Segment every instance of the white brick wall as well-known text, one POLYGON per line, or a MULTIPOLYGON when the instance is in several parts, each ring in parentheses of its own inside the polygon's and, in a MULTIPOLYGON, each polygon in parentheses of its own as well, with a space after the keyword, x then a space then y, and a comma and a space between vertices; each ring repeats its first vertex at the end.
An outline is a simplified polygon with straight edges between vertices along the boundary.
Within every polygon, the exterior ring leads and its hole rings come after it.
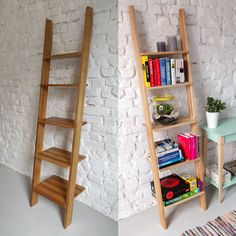
MULTIPOLYGON (((188 32, 193 73, 194 87, 196 96, 197 114, 197 119, 199 123, 205 122, 204 105, 207 96, 215 96, 220 98, 227 103, 227 109, 221 116, 236 116, 235 98, 236 86, 235 80, 236 76, 236 46, 235 0, 229 0, 224 1, 206 0, 119 0, 118 23, 119 38, 118 42, 119 54, 119 92, 122 96, 119 97, 119 172, 118 180, 119 188, 119 219, 124 218, 137 213, 147 208, 156 204, 150 193, 149 183, 152 179, 150 164, 146 161, 145 157, 148 153, 145 130, 142 124, 144 121, 141 103, 133 51, 130 34, 128 14, 128 5, 133 4, 137 11, 137 18, 142 50, 156 50, 156 42, 164 39, 168 36, 176 35, 178 31, 177 27, 178 23, 178 9, 184 7, 187 15, 187 30, 188 32)), ((185 101, 184 90, 177 90, 181 93, 174 92, 179 108, 185 101)), ((235 144, 226 145, 226 151, 225 155, 227 159, 231 159, 235 149, 235 144)), ((214 144, 210 143, 209 150, 210 162, 214 162, 216 153, 214 144)), ((165 137, 166 135, 173 136, 180 130, 176 130, 176 132, 163 133, 155 138, 165 137)), ((192 167, 186 167, 187 169, 182 169, 178 172, 192 172, 192 167)), ((182 107, 186 111, 186 107, 182 107)))
MULTIPOLYGON (((86 95, 86 104, 84 118, 89 124, 83 128, 81 151, 88 158, 79 165, 77 182, 86 187, 86 191, 77 199, 112 218, 117 219, 117 136, 117 89, 117 13, 115 1, 97 0, 88 0, 84 1, 76 0, 10 0, 8 1, 0 1, 0 69, 1 73, 0 82, 0 148, 1 152, 0 162, 26 175, 31 176, 32 171, 38 103, 45 20, 46 16, 54 21, 53 29, 54 35, 53 52, 59 52, 79 50, 82 38, 85 8, 88 4, 94 8, 94 21, 88 77, 88 85, 86 95)), ((73 117, 74 92, 52 89, 49 96, 48 107, 48 115, 55 115, 63 117, 73 117)), ((51 82, 72 81, 75 76, 76 60, 66 60, 53 62, 50 76, 51 82)), ((45 147, 57 146, 66 148, 70 148, 71 132, 67 130, 47 127, 46 132, 45 147)), ((47 163, 43 163, 43 176, 50 175, 54 173, 67 177, 68 173, 57 168, 47 163)))

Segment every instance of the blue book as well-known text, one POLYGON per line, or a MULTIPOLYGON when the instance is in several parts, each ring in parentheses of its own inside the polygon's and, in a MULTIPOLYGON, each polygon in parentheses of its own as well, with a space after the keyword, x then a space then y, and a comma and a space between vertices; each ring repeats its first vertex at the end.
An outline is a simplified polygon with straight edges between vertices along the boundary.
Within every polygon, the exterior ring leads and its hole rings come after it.
POLYGON ((170 58, 166 58, 166 75, 167 85, 171 85, 172 84, 171 77, 171 71, 170 58))
POLYGON ((158 164, 161 165, 171 163, 176 161, 180 161, 185 159, 179 156, 178 156, 174 158, 167 159, 164 161, 158 160, 158 164))
POLYGON ((174 151, 173 151, 163 155, 164 154, 159 153, 161 154, 158 154, 158 159, 160 160, 164 160, 172 158, 175 158, 179 156, 182 156, 182 154, 180 150, 178 149, 174 151))
POLYGON ((180 158, 178 159, 179 158, 166 162, 159 164, 159 168, 161 168, 173 165, 174 164, 184 161, 184 160, 180 158))
POLYGON ((166 70, 166 58, 160 58, 160 67, 161 81, 161 85, 167 85, 166 70))

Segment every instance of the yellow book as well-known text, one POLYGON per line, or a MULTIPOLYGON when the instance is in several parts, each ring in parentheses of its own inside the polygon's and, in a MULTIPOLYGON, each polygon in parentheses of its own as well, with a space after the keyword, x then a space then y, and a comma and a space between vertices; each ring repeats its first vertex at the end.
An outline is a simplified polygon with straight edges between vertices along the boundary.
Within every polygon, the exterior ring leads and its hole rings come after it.
POLYGON ((146 87, 150 87, 150 80, 148 68, 148 56, 141 56, 142 62, 142 66, 144 78, 145 83, 146 87))

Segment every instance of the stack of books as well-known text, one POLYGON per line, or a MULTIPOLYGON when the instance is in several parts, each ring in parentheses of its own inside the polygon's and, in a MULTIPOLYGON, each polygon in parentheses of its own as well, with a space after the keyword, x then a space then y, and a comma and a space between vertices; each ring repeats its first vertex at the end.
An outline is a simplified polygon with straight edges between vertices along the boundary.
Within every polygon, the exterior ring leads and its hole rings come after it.
POLYGON ((156 152, 157 154, 159 167, 160 169, 177 163, 181 162, 185 160, 180 149, 179 150, 178 145, 171 141, 171 139, 167 139, 156 142, 155 143, 156 152))
POLYGON ((179 147, 181 150, 185 159, 189 160, 193 160, 199 157, 200 153, 200 146, 199 135, 191 132, 184 132, 186 133, 182 133, 178 134, 177 139, 178 137, 178 143, 179 147))
MULTIPOLYGON (((202 191, 202 182, 196 178, 191 176, 192 175, 179 176, 175 174, 160 179, 161 183, 162 197, 164 206, 168 206, 172 204, 190 197, 202 191)), ((152 196, 156 197, 154 182, 152 180, 151 185, 152 196)))
POLYGON ((150 58, 147 56, 142 56, 142 61, 144 78, 146 86, 147 87, 151 87, 169 85, 186 82, 185 81, 184 68, 184 60, 182 59, 168 58, 150 58))
MULTIPOLYGON (((216 164, 215 164, 208 166, 206 169, 206 176, 217 184, 219 184, 218 169, 218 165, 216 164)), ((223 184, 226 184, 231 182, 231 177, 232 177, 231 173, 224 169, 223 170, 223 184)))

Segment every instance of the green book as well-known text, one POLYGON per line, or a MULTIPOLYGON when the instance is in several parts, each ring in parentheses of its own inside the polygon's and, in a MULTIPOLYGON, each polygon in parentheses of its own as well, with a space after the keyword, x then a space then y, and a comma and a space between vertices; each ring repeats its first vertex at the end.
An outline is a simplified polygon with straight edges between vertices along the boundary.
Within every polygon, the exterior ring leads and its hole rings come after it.
POLYGON ((187 193, 181 195, 168 201, 164 201, 163 204, 164 202, 164 206, 167 206, 179 201, 183 200, 196 194, 200 192, 200 188, 198 186, 198 188, 194 190, 187 193))

